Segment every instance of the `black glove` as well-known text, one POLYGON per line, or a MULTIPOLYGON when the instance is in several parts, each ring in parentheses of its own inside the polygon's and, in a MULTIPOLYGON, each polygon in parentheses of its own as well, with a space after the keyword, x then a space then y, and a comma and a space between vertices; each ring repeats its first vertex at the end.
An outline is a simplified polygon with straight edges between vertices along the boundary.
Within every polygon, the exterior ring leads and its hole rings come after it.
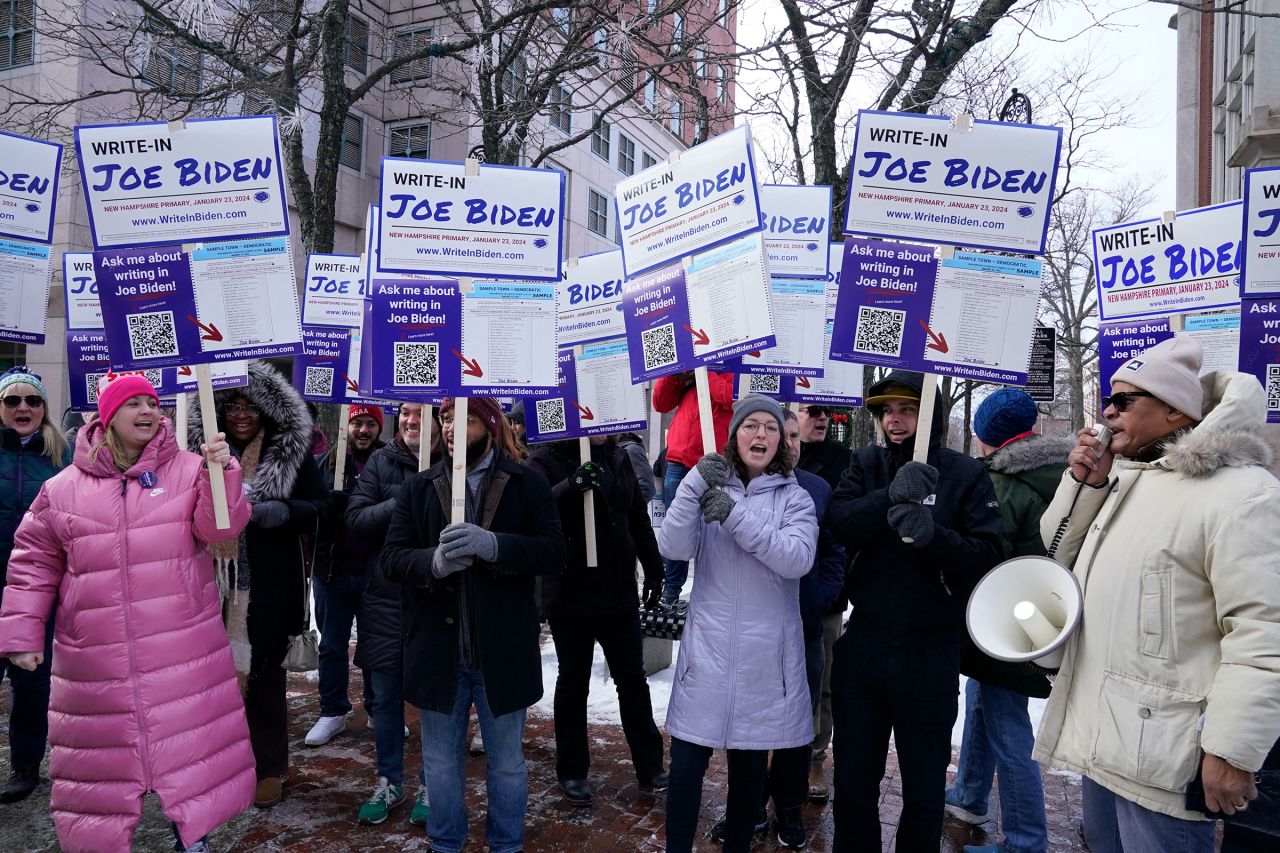
POLYGON ((612 474, 606 469, 593 462, 586 462, 575 470, 571 478, 571 482, 574 488, 581 493, 585 493, 591 490, 601 490, 606 493, 610 490, 613 480, 612 474))
POLYGON ((728 479, 729 467, 727 460, 720 453, 711 453, 703 456, 696 464, 696 468, 710 490, 723 486, 728 479))
POLYGON ((659 605, 664 578, 664 573, 660 571, 652 575, 646 573, 643 584, 642 607, 646 610, 655 610, 659 605))
POLYGON ((735 500, 719 488, 706 490, 699 501, 705 523, 724 522, 728 517, 736 505, 735 500))
POLYGON ((934 492, 938 481, 939 473, 937 469, 925 463, 912 461, 902 465, 887 490, 889 501, 894 504, 919 503, 934 492))
POLYGON ((330 502, 331 512, 340 517, 345 511, 349 503, 351 495, 350 491, 338 490, 334 490, 330 492, 330 502))
POLYGON ((891 506, 888 511, 887 518, 889 523, 903 540, 919 547, 924 547, 930 542, 934 534, 934 524, 930 508, 919 503, 905 503, 891 506))

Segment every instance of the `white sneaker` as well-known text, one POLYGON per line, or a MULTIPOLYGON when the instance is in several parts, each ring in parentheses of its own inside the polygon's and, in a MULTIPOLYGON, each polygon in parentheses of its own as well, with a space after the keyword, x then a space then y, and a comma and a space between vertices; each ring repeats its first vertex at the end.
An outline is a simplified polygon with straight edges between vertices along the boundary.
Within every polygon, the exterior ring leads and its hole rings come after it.
POLYGON ((322 716, 306 735, 304 741, 305 745, 313 747, 319 746, 327 743, 346 728, 346 716, 322 716))
MULTIPOLYGON (((374 718, 371 716, 367 718, 366 726, 370 732, 375 732, 375 725, 374 718)), ((404 728, 404 735, 406 738, 410 735, 410 730, 407 725, 404 728)))

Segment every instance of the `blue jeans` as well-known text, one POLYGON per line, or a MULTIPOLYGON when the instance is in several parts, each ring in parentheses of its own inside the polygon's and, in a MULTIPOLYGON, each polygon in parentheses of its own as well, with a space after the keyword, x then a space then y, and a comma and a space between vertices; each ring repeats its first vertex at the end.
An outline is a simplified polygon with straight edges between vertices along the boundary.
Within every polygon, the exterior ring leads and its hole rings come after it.
POLYGON ((1048 844, 1042 779, 1039 766, 1031 757, 1035 738, 1027 710, 1028 698, 1014 691, 969 679, 966 686, 966 716, 955 787, 948 794, 948 802, 980 815, 986 814, 994 775, 998 770, 1004 848, 1015 853, 1043 853, 1048 844))
MULTIPOLYGON (((683 586, 688 576, 688 561, 665 560, 665 576, 662 594, 664 600, 672 602, 679 598, 683 586)), ((679 486, 690 469, 686 466, 668 460, 665 467, 662 498, 667 508, 671 506, 679 486)))
MULTIPOLYGON (((372 708, 372 718, 374 722, 374 731, 376 766, 378 775, 386 777, 392 785, 402 786, 404 777, 404 745, 405 741, 404 726, 405 720, 402 672, 366 671, 366 679, 372 682, 374 694, 380 699, 372 708)), ((420 771, 419 779, 425 783, 420 771)))
MULTIPOLYGON (((48 731, 48 715, 51 681, 52 648, 55 620, 52 616, 46 623, 43 653, 44 661, 31 672, 10 663, 6 657, 0 656, 0 682, 7 674, 12 691, 12 702, 9 716, 10 768, 38 766, 42 762, 46 748, 48 731)), ((3 601, 3 585, 0 585, 0 601, 3 601)))
POLYGON ((423 766, 431 809, 427 830, 433 849, 442 853, 460 853, 467 838, 468 825, 465 801, 465 744, 471 706, 475 705, 485 748, 487 808, 486 839, 491 853, 512 853, 523 849, 523 826, 528 804, 528 779, 522 742, 526 710, 522 709, 496 717, 490 713, 480 671, 459 665, 457 691, 452 710, 446 714, 423 709, 421 717, 423 766))
POLYGON ((1084 776, 1082 785, 1085 839, 1092 853, 1214 853, 1216 842, 1216 821, 1179 819, 1147 809, 1112 792, 1084 776))
MULTIPOLYGON (((344 716, 353 709, 348 695, 349 685, 349 649, 352 626, 360 606, 367 583, 367 577, 336 575, 325 581, 317 575, 313 579, 316 621, 320 631, 318 683, 321 716, 344 716)), ((364 702, 367 711, 372 707, 374 692, 369 674, 364 672, 364 702)))

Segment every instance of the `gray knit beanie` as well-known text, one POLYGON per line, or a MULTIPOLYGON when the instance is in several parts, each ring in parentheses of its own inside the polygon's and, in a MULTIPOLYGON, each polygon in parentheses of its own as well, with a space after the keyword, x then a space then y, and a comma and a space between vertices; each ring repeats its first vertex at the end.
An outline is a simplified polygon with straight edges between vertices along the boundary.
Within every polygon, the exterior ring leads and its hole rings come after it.
POLYGON ((1203 356, 1201 344, 1191 337, 1174 336, 1131 358, 1117 369, 1111 378, 1111 383, 1124 382, 1150 393, 1166 404, 1196 421, 1203 418, 1203 390, 1199 377, 1203 356))
POLYGON ((780 432, 784 429, 784 417, 782 408, 779 403, 768 397, 757 394, 753 394, 739 400, 734 403, 732 416, 729 427, 729 436, 732 437, 745 419, 753 413, 762 412, 768 414, 777 420, 780 432))

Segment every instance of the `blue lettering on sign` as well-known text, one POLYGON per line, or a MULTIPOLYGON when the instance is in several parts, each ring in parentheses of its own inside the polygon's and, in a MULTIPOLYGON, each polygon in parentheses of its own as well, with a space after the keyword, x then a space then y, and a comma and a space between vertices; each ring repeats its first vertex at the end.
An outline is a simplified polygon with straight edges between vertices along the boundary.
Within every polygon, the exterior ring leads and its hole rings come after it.
POLYGON ((1280 225, 1280 208, 1257 211, 1258 218, 1269 218, 1270 222, 1253 231, 1252 235, 1256 237, 1263 238, 1269 237, 1275 233, 1280 225))
POLYGON ((610 280, 597 284, 572 284, 568 285, 569 302, 571 306, 584 302, 612 299, 621 295, 623 290, 622 280, 610 280))
POLYGON ((50 179, 19 172, 11 173, 0 170, 0 187, 6 187, 15 192, 26 192, 35 195, 42 195, 49 189, 50 179))
POLYGON ((314 293, 345 295, 349 294, 349 286, 352 282, 349 280, 341 280, 331 279, 326 276, 313 276, 307 288, 307 292, 314 293))
MULTIPOLYGON (((994 190, 1014 194, 1039 194, 1045 189, 1049 175, 1044 171, 1029 171, 1021 168, 1003 169, 984 164, 975 164, 963 158, 950 158, 941 163, 947 169, 942 181, 944 185, 951 188, 966 187, 977 190, 994 190)), ((885 151, 866 151, 861 155, 866 165, 856 173, 861 177, 868 178, 880 177, 885 180, 897 182, 905 181, 916 184, 925 183, 928 179, 928 171, 933 162, 929 160, 909 161, 885 151)))
POLYGON ((762 211, 761 218, 761 223, 770 234, 824 234, 827 230, 827 222, 825 218, 802 216, 792 218, 783 216, 770 216, 762 211))
MULTIPOLYGON (((679 210, 727 191, 746 181, 750 173, 746 161, 718 172, 714 177, 701 178, 680 184, 674 190, 675 210, 679 210)), ((668 202, 672 196, 665 194, 655 198, 629 205, 621 210, 621 227, 624 232, 629 231, 637 225, 644 225, 663 218, 672 210, 668 202)))
MULTIPOLYGON (((1216 247, 1194 246, 1178 243, 1165 247, 1163 254, 1167 261, 1167 278, 1171 281, 1178 281, 1188 277, 1198 277, 1233 274, 1239 271, 1243 246, 1241 241, 1223 243, 1216 247)), ((1101 284, 1104 289, 1110 289, 1118 283, 1126 288, 1138 284, 1150 284, 1157 281, 1154 268, 1156 254, 1151 254, 1138 258, 1125 258, 1120 255, 1107 256, 1100 260, 1101 284)))
MULTIPOLYGON (((909 168, 904 158, 893 158, 885 168, 884 177, 889 180, 899 181, 905 179, 912 183, 923 183, 927 181, 927 169, 932 161, 926 160, 914 161, 909 168)), ((889 152, 875 151, 865 151, 863 157, 871 162, 866 169, 858 172, 859 176, 869 178, 875 177, 879 171, 882 164, 893 156, 889 152)))
POLYGON ((179 185, 185 187, 191 186, 201 183, 212 185, 222 184, 229 180, 238 183, 265 179, 271 176, 274 161, 269 158, 246 158, 237 160, 230 164, 215 160, 202 163, 194 158, 184 158, 173 163, 179 174, 179 185))
POLYGON ((1149 255, 1139 260, 1116 255, 1105 257, 1100 261, 1103 272, 1102 279, 1102 288, 1109 289, 1117 283, 1117 279, 1126 287, 1137 283, 1150 284, 1156 280, 1153 267, 1155 255, 1149 255))
POLYGON ((74 295, 85 293, 86 289, 90 293, 94 294, 98 293, 98 288, 94 277, 82 276, 84 277, 72 277, 73 286, 70 292, 74 295))
POLYGON ((428 221, 447 222, 451 221, 451 213, 452 201, 440 201, 433 206, 429 199, 416 200, 416 196, 406 193, 399 193, 390 195, 390 200, 396 207, 392 210, 383 212, 387 217, 393 219, 403 218, 407 212, 410 218, 416 221, 428 221))
POLYGON ((467 211, 466 223, 471 224, 515 225, 522 228, 549 228, 555 223, 555 209, 526 206, 516 209, 504 204, 495 204, 480 198, 464 200, 467 211))
POLYGON ((91 187, 96 193, 110 190, 114 182, 123 190, 134 190, 139 188, 154 189, 162 188, 162 181, 160 177, 161 166, 151 166, 144 168, 141 172, 136 168, 132 166, 126 168, 114 163, 105 163, 93 167, 92 171, 103 176, 103 183, 91 187), (118 172, 120 177, 115 177, 118 172))

